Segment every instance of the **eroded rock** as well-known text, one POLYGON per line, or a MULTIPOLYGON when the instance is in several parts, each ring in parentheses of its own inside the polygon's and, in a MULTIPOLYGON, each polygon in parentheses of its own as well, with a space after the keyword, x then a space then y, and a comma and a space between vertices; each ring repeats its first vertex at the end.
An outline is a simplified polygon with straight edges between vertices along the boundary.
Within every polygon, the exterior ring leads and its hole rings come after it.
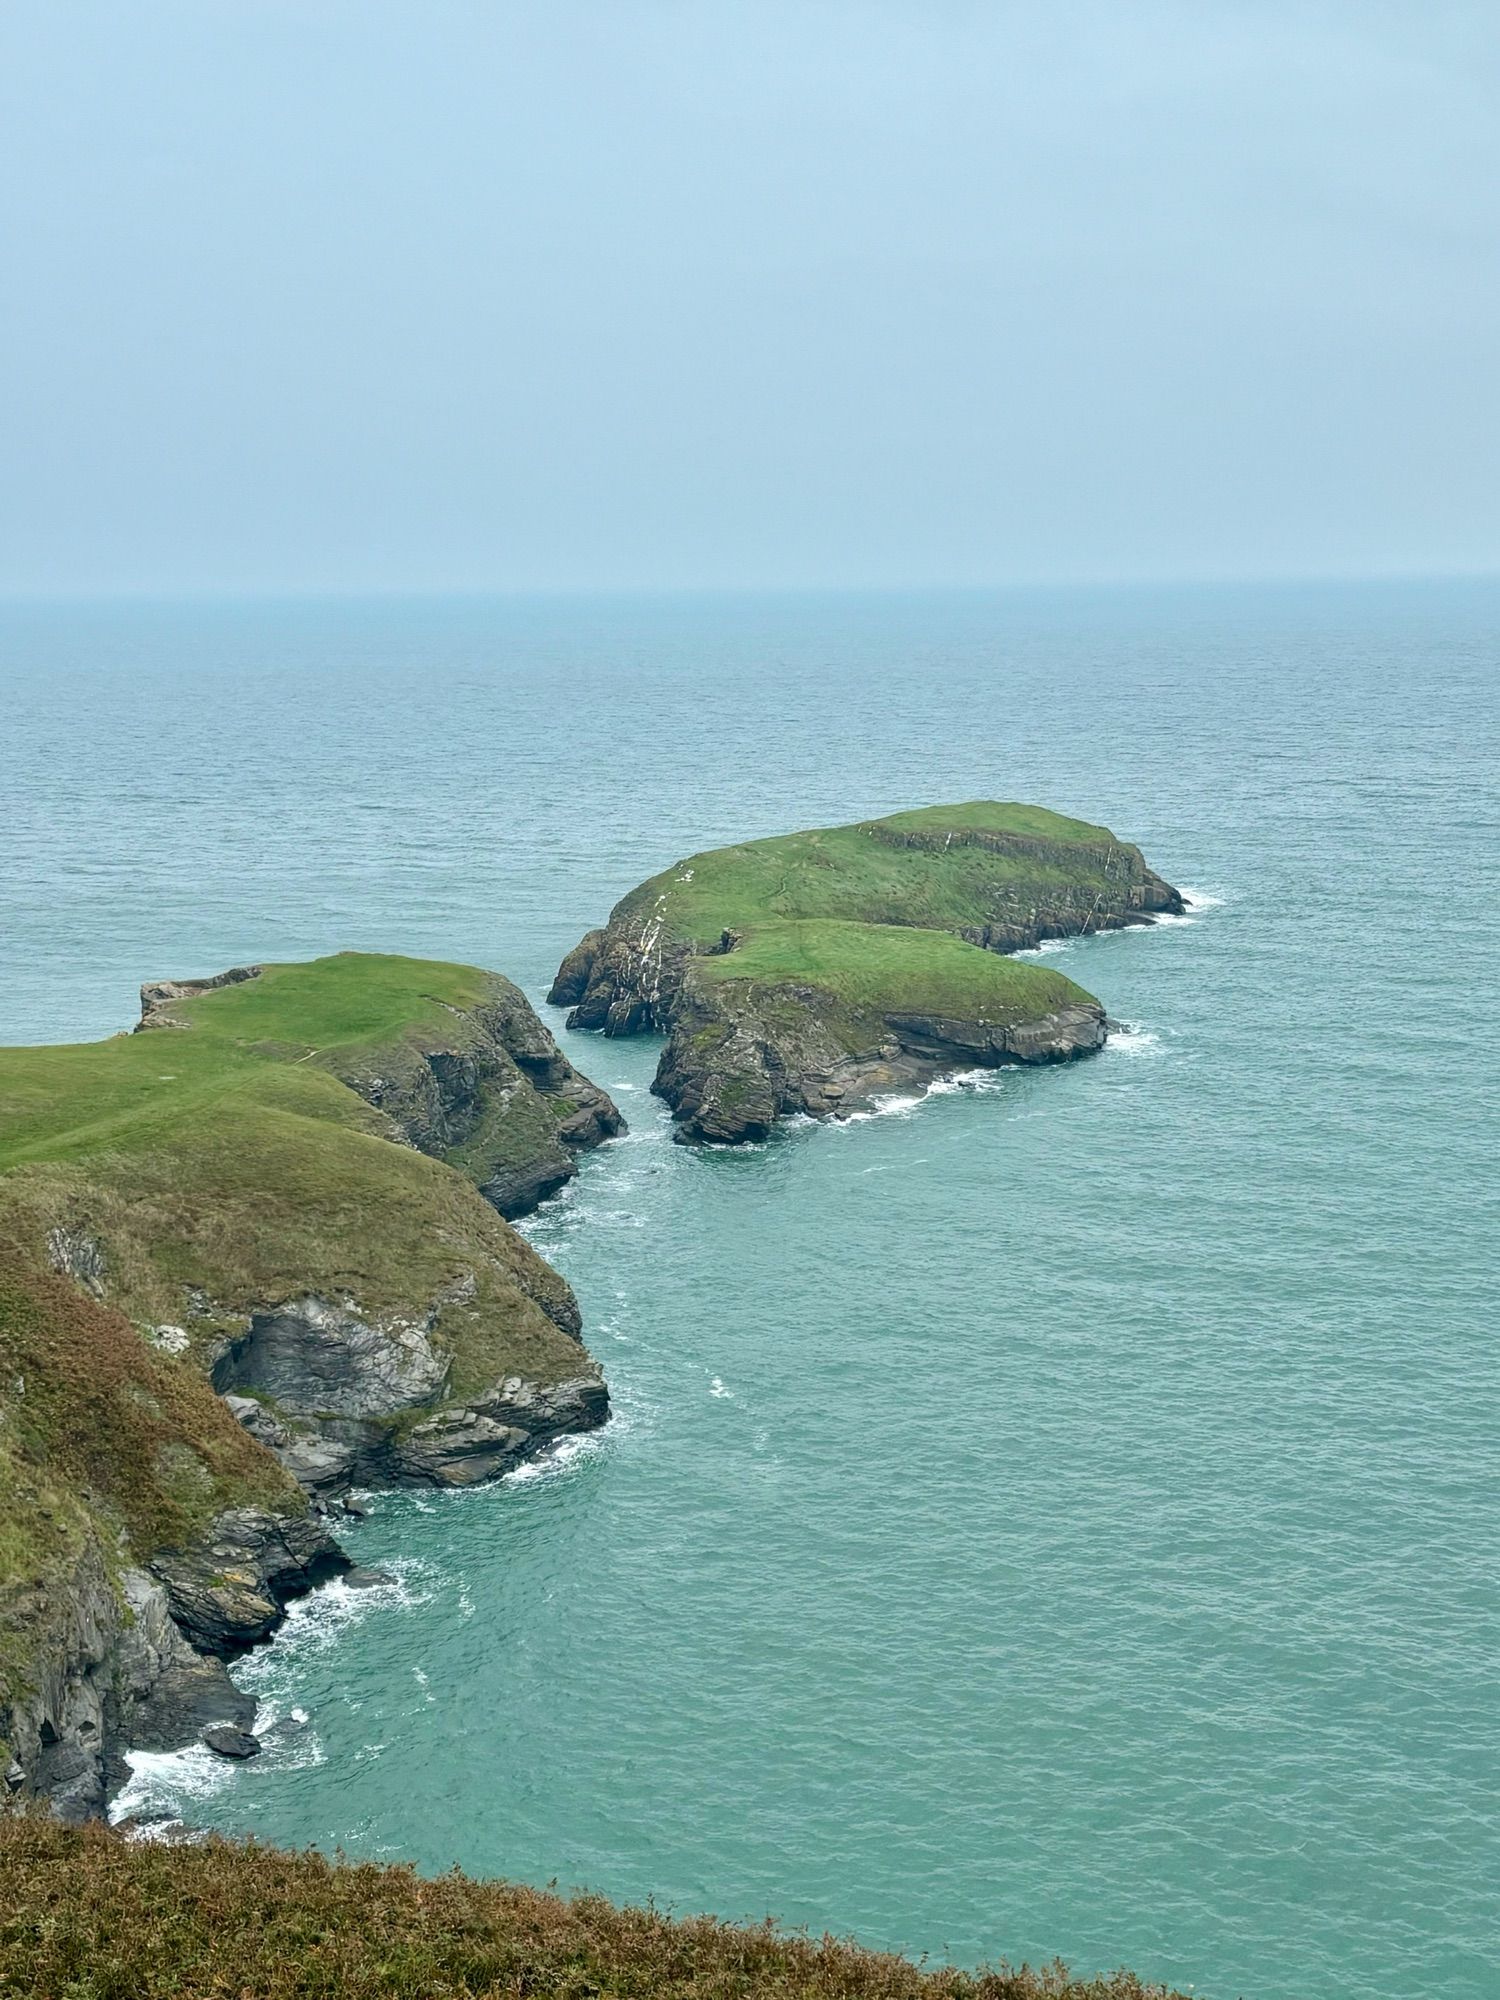
POLYGON ((197 1650, 227 1659, 269 1638, 279 1624, 287 1602, 351 1567, 351 1560, 315 1515, 289 1519, 258 1508, 231 1509, 218 1518, 209 1537, 186 1550, 164 1552, 153 1558, 149 1568, 165 1590, 172 1617, 197 1650))

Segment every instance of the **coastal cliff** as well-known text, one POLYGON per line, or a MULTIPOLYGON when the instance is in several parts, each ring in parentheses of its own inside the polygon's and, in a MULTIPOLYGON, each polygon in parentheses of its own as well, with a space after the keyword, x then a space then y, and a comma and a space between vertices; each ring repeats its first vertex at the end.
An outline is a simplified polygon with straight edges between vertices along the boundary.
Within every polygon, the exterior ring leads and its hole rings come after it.
POLYGON ((569 1286, 507 1224, 572 1174, 574 1153, 624 1129, 612 1102, 569 1065, 518 989, 489 972, 422 961, 344 954, 307 965, 238 968, 209 982, 158 982, 143 989, 141 1032, 86 1046, 0 1050, 0 1779, 8 1796, 44 1795, 68 1818, 96 1813, 119 1774, 123 1746, 184 1741, 212 1726, 230 1746, 253 1714, 222 1665, 275 1631, 289 1598, 351 1565, 328 1529, 358 1485, 475 1483, 507 1472, 564 1434, 601 1425, 610 1406, 569 1286))
POLYGON ((1101 1002, 1053 970, 1006 956, 1052 939, 1141 924, 1184 909, 1182 895, 1106 829, 1035 808, 976 801, 696 854, 639 886, 563 960, 548 998, 571 1009, 568 1025, 618 1035, 655 1030, 669 1036, 653 1088, 672 1106, 683 1139, 729 1143, 760 1138, 785 1113, 838 1117, 890 1088, 920 1086, 954 1068, 1063 1061, 1101 1048, 1109 1027, 1101 1002))

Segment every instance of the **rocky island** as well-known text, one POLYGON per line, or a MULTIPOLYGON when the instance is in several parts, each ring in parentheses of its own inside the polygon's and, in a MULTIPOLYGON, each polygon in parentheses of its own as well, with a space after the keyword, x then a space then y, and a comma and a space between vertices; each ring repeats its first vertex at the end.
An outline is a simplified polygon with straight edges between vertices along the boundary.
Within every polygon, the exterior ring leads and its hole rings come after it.
POLYGON ((521 993, 505 979, 467 966, 343 953, 308 964, 237 968, 212 980, 147 985, 138 1031, 90 1045, 0 1048, 0 1798, 43 1794, 65 1818, 98 1813, 130 1744, 165 1748, 207 1730, 215 1748, 243 1752, 254 1705, 234 1689, 222 1663, 274 1631, 289 1598, 351 1565, 329 1530, 357 1485, 471 1483, 500 1476, 565 1433, 602 1424, 609 1401, 568 1286, 508 1224, 574 1172, 573 1155, 624 1129, 613 1103, 568 1063, 521 993))
POLYGON ((765 839, 694 855, 635 888, 563 961, 548 998, 571 1009, 569 1025, 619 1035, 655 1030, 668 1037, 653 1087, 672 1107, 683 1139, 730 1143, 761 1138, 787 1112, 836 1117, 895 1087, 924 1086, 943 1071, 986 1065, 1052 1063, 1098 1050, 1109 1030, 1101 1002, 1055 970, 1006 956, 1050 940, 1143 923, 1184 910, 1183 896, 1107 829, 1032 806, 983 801, 916 810, 845 826, 765 839))

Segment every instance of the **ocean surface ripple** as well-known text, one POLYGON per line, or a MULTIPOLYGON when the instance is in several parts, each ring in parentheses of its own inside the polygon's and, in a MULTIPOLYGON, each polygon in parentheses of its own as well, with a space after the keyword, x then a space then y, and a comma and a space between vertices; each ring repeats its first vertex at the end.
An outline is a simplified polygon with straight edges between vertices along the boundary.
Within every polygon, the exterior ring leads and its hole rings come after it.
POLYGON ((1490 2000, 1500 1913, 1495 1277, 1496 705, 1500 595, 1457 587, 1076 596, 16 609, 0 613, 0 796, 5 799, 0 1036, 15 1041, 96 1036, 130 1023, 140 979, 359 946, 497 965, 541 997, 557 958, 635 880, 703 845, 944 799, 1015 796, 1108 822, 1193 895, 1186 919, 1048 952, 1127 1025, 1100 1058, 1056 1073, 968 1077, 838 1130, 798 1123, 755 1150, 710 1156, 675 1146, 649 1086, 655 1046, 569 1037, 572 1057, 617 1093, 634 1129, 527 1227, 575 1285, 617 1401, 611 1428, 493 1491, 382 1496, 350 1545, 392 1582, 315 1596, 242 1672, 263 1703, 267 1754, 233 1771, 201 1754, 138 1760, 126 1804, 220 1829, 826 1928, 961 1961, 1062 1955, 1248 2000, 1490 2000))

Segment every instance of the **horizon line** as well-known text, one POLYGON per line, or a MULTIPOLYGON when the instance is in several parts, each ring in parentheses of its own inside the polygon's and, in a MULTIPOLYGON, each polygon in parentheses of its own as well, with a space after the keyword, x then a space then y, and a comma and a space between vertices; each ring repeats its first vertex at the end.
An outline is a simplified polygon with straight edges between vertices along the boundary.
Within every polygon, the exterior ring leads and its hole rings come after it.
POLYGON ((6 608, 191 604, 405 603, 444 601, 587 601, 712 598, 808 598, 1063 595, 1105 592, 1323 588, 1362 588, 1500 582, 1500 567, 1489 569, 1417 569, 1381 572, 1269 572, 1250 574, 1116 576, 971 582, 960 581, 690 583, 318 585, 149 585, 70 590, 0 588, 0 605, 6 608))

